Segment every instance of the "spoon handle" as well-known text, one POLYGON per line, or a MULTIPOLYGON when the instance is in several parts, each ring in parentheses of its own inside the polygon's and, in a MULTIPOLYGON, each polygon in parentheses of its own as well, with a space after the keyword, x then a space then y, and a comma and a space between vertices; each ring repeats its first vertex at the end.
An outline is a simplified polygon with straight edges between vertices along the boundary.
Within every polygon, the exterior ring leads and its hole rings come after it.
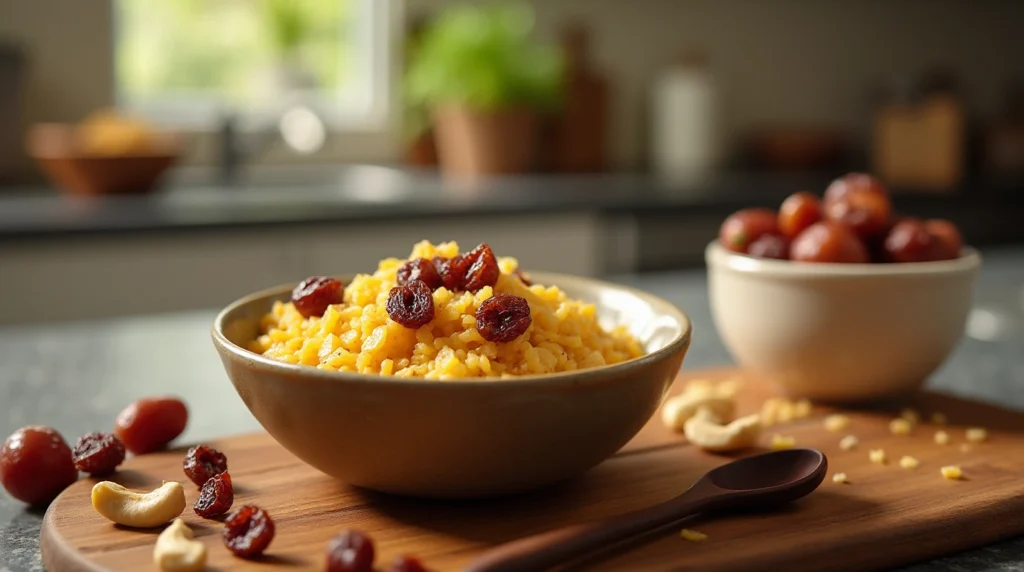
POLYGON ((714 497, 707 495, 705 491, 691 489, 677 497, 653 506, 590 523, 569 526, 506 543, 483 554, 465 568, 464 572, 509 572, 545 570, 623 540, 648 532, 703 511, 713 505, 714 497))

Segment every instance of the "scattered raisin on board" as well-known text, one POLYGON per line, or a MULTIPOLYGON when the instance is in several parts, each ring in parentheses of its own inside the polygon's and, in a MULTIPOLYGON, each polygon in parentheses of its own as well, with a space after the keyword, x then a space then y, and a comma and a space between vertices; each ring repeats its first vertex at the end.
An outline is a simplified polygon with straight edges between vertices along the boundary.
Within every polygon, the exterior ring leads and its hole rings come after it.
POLYGON ((206 445, 199 445, 191 448, 187 451, 183 464, 184 472, 192 482, 201 487, 210 479, 216 475, 227 471, 227 457, 219 451, 206 445))
POLYGON ((231 508, 234 498, 232 481, 228 471, 212 476, 202 487, 199 496, 193 506, 195 512, 199 517, 210 518, 226 513, 231 508))
POLYGON ((356 530, 345 530, 334 537, 328 544, 326 549, 327 567, 327 572, 372 572, 375 555, 375 549, 372 539, 364 533, 356 530))
POLYGON ((110 474, 124 461, 126 453, 124 444, 113 434, 96 432, 83 435, 76 443, 73 449, 73 459, 77 469, 93 476, 98 476, 110 474))
POLYGON ((245 558, 257 556, 264 552, 274 537, 275 531, 274 523, 270 516, 262 509, 254 505, 243 505, 231 513, 225 520, 225 527, 222 534, 225 545, 234 555, 245 558))
POLYGON ((388 570, 388 572, 428 572, 419 559, 409 556, 399 556, 391 565, 388 570))

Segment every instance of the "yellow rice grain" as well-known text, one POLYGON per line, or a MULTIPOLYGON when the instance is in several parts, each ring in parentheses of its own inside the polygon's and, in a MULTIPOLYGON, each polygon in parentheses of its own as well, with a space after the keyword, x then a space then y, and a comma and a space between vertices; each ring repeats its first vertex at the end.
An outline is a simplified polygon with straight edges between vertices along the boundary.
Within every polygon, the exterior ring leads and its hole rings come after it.
POLYGON ((869 451, 869 459, 872 463, 879 464, 883 465, 887 463, 887 458, 884 450, 880 449, 873 449, 869 451))
POLYGON ((799 419, 809 417, 812 411, 812 403, 806 399, 802 399, 796 402, 795 402, 793 407, 794 417, 799 419))
POLYGON ((919 461, 915 458, 911 456, 901 456, 899 463, 900 467, 907 469, 916 469, 920 465, 919 461))
POLYGON ((906 420, 912 424, 917 424, 920 420, 920 414, 915 410, 911 408, 905 408, 900 412, 900 417, 906 420))
POLYGON ((848 427, 850 423, 850 418, 841 414, 831 414, 824 418, 824 425, 827 430, 831 432, 838 432, 848 427))
POLYGON ((851 434, 846 436, 840 440, 839 445, 842 450, 847 451, 853 450, 859 443, 859 439, 854 435, 851 434))
POLYGON ((771 447, 774 450, 782 450, 794 448, 796 444, 795 438, 791 436, 787 436, 779 434, 775 434, 772 436, 771 447))
POLYGON ((680 534, 681 538, 693 542, 698 542, 705 541, 708 537, 707 535, 698 531, 689 529, 681 529, 680 534))
POLYGON ((961 467, 957 465, 951 465, 949 466, 945 466, 940 468, 940 472, 943 477, 950 480, 958 480, 963 479, 963 473, 961 467))
MULTIPOLYGON (((434 292, 435 318, 419 329, 408 329, 390 319, 385 308, 390 289, 396 285, 396 271, 407 259, 388 258, 380 262, 375 273, 357 275, 345 286, 343 303, 330 306, 322 317, 303 317, 290 302, 277 302, 260 323, 260 334, 250 345, 251 350, 282 362, 308 365, 327 370, 441 380, 460 378, 503 378, 521 375, 553 373, 618 363, 644 355, 644 347, 622 326, 607 331, 599 325, 595 305, 569 299, 557 286, 526 285, 513 274, 519 265, 514 258, 499 258, 501 273, 494 287, 485 287, 476 292, 453 292, 441 287, 434 292), (498 292, 525 297, 531 308, 532 324, 523 335, 509 343, 486 342, 476 329, 475 312, 481 303, 498 292)), ((451 257, 460 254, 455 242, 437 244, 423 241, 415 245, 409 258, 451 257)))
POLYGON ((890 432, 894 435, 910 435, 912 428, 912 423, 904 418, 897 418, 890 421, 889 426, 890 432))
POLYGON ((967 442, 976 443, 984 442, 987 438, 987 430, 983 428, 977 427, 974 427, 966 429, 965 434, 967 442))

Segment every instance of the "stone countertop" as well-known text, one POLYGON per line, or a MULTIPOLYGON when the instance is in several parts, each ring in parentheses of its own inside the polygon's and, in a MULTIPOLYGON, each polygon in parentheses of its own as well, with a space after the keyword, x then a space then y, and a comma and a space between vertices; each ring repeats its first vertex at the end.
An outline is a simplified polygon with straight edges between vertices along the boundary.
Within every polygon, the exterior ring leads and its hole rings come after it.
MULTIPOLYGON (((261 429, 227 381, 207 333, 215 312, 208 311, 60 324, 0 327, 0 434, 6 435, 27 424, 52 424, 70 441, 82 433, 109 428, 117 412, 135 398, 159 393, 181 394, 193 412, 183 442, 204 440, 228 434, 261 429)), ((944 367, 934 376, 930 387, 1024 411, 1024 256, 1024 248, 987 250, 976 293, 975 310, 968 324, 968 335, 944 367)), ((672 301, 690 314, 696 333, 684 367, 697 368, 727 363, 731 360, 713 330, 703 271, 686 271, 618 277, 613 279, 645 290, 672 301)), ((42 571, 38 538, 42 513, 28 510, 0 491, 0 572, 42 571)), ((904 569, 910 572, 949 570, 1024 571, 1024 538, 1017 538, 904 569)))
MULTIPOLYGON (((640 174, 534 175, 492 179, 472 184, 454 184, 432 173, 378 166, 362 165, 341 167, 261 168, 229 184, 211 183, 209 174, 192 169, 172 172, 163 188, 150 194, 70 199, 51 188, 0 188, 0 239, 25 239, 56 236, 173 231, 195 229, 350 222, 450 216, 551 212, 583 212, 647 214, 714 212, 718 217, 743 206, 777 206, 785 196, 798 190, 824 190, 832 175, 809 173, 729 173, 671 181, 640 174)), ((925 216, 952 218, 960 224, 974 218, 985 219, 990 227, 1010 211, 1024 209, 1024 196, 1018 185, 992 182, 972 182, 950 194, 911 192, 895 195, 896 207, 925 216)), ((971 232, 965 232, 972 243, 979 244, 971 232)), ((1010 235, 1018 225, 1008 225, 1010 235)))

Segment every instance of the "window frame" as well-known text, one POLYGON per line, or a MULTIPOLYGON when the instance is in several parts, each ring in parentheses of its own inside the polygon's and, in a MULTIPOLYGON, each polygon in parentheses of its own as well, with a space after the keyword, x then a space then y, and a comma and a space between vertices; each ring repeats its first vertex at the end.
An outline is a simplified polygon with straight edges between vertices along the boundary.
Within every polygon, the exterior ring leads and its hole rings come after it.
MULTIPOLYGON (((372 133, 387 130, 393 122, 395 114, 394 72, 397 62, 394 38, 400 29, 400 0, 350 0, 357 15, 352 19, 355 60, 353 64, 357 77, 362 77, 366 87, 349 99, 297 93, 291 98, 260 109, 230 110, 238 119, 238 127, 244 131, 255 131, 275 122, 286 108, 300 102, 317 110, 332 133, 372 133)), ((189 133, 212 133, 220 130, 225 113, 229 111, 214 97, 190 97, 181 95, 133 102, 118 85, 117 49, 120 32, 121 6, 119 0, 113 0, 112 12, 113 40, 111 44, 112 87, 115 107, 143 118, 159 126, 189 133)))

